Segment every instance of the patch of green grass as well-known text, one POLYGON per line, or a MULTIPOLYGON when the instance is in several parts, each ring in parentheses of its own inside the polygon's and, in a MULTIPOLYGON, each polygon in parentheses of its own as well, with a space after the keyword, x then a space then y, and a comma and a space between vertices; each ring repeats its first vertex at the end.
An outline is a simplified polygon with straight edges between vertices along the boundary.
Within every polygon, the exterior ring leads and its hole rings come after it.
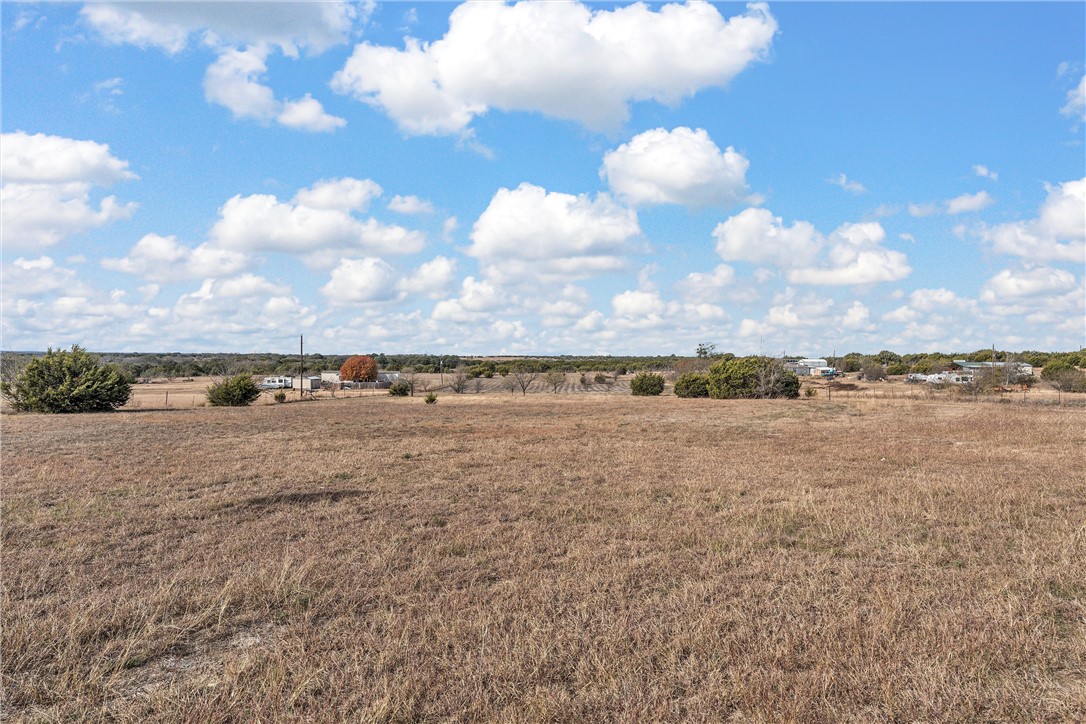
POLYGON ((132 669, 141 667, 148 663, 148 657, 139 655, 128 657, 123 664, 123 669, 132 669))

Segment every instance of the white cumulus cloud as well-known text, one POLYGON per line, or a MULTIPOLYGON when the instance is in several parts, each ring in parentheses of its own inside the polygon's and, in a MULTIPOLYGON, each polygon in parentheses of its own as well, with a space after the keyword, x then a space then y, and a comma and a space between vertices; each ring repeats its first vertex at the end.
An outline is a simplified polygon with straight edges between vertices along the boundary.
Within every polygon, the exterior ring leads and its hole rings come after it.
POLYGON ((283 338, 282 319, 291 319, 304 328, 316 323, 316 315, 313 309, 304 305, 293 295, 289 286, 252 274, 244 274, 235 278, 205 280, 197 290, 181 295, 172 307, 151 307, 143 320, 132 324, 131 333, 142 339, 171 339, 180 344, 193 340, 206 346, 211 339, 215 349, 220 349, 224 339, 237 344, 256 339, 283 338))
POLYGON ((1060 109, 1063 115, 1072 117, 1080 121, 1086 121, 1086 75, 1083 75, 1076 87, 1067 92, 1065 105, 1060 109))
POLYGON ((381 196, 383 191, 379 184, 369 179, 345 178, 327 179, 316 182, 312 186, 300 190, 295 194, 292 203, 314 209, 336 210, 343 212, 365 212, 372 200, 381 196))
POLYGON ((625 264, 623 254, 629 251, 629 241, 640 233, 636 214, 613 201, 607 194, 600 194, 594 199, 583 194, 578 196, 549 191, 531 184, 523 183, 515 189, 500 188, 474 225, 471 235, 472 243, 467 252, 485 264, 492 275, 516 279, 537 275, 571 278, 589 276, 597 272, 622 268, 625 264))
POLYGON ((192 36, 237 45, 265 44, 278 47, 286 56, 296 57, 301 49, 317 54, 346 41, 356 21, 364 20, 368 13, 367 6, 341 0, 330 0, 318 3, 250 2, 222 3, 206 2, 89 2, 80 11, 82 19, 108 42, 115 44, 125 43, 145 48, 155 47, 172 54, 185 50, 192 36))
POLYGON ((627 118, 629 102, 652 100, 671 105, 706 88, 722 87, 746 67, 767 55, 778 25, 765 4, 751 3, 743 14, 726 19, 709 3, 666 4, 656 9, 640 3, 612 10, 591 8, 578 2, 522 2, 511 5, 494 2, 463 2, 450 14, 448 33, 431 44, 407 37, 403 50, 361 42, 333 80, 333 89, 356 97, 387 112, 405 132, 416 134, 464 133, 474 117, 494 108, 506 111, 536 111, 552 117, 576 121, 594 129, 614 128, 627 118))
POLYGON ((137 208, 136 203, 120 203, 115 196, 108 196, 96 202, 90 196, 94 187, 137 178, 128 168, 128 162, 112 156, 108 145, 62 137, 16 131, 0 135, 0 164, 3 174, 0 196, 3 212, 0 216, 0 229, 5 245, 12 248, 50 247, 69 237, 120 220, 130 218, 137 208))
POLYGON ((974 194, 964 194, 948 200, 946 204, 947 213, 953 215, 980 211, 990 206, 994 203, 994 199, 985 191, 981 191, 974 194))
POLYGON ((253 119, 264 123, 274 120, 287 127, 314 132, 330 132, 347 125, 344 119, 327 114, 320 103, 309 94, 296 101, 280 101, 275 98, 273 90, 261 81, 266 71, 267 46, 258 45, 243 49, 226 48, 222 50, 217 60, 208 67, 204 81, 205 96, 208 101, 225 107, 238 119, 253 119))
POLYGON ((403 214, 429 214, 434 212, 434 208, 431 202, 419 198, 413 195, 395 195, 388 203, 389 210, 403 214))
POLYGON ((9 264, 5 264, 2 269, 3 283, 0 293, 2 293, 5 307, 9 310, 17 311, 19 301, 31 297, 52 293, 69 295, 90 294, 89 290, 84 283, 77 279, 75 271, 57 265, 51 257, 44 255, 35 259, 17 258, 9 264))
POLYGON ((396 274, 391 265, 379 258, 368 257, 359 259, 344 259, 331 273, 330 280, 319 290, 333 304, 340 305, 391 301, 397 297, 396 282, 396 274))
POLYGON ((873 331, 878 327, 870 322, 870 311, 866 305, 859 301, 854 301, 845 312, 841 320, 841 326, 846 329, 852 330, 869 332, 873 331))
POLYGON ((827 239, 809 222, 799 221, 787 226, 767 209, 751 208, 719 224, 714 231, 717 252, 724 260, 738 260, 770 265, 789 270, 787 276, 791 283, 822 285, 854 285, 894 281, 906 277, 912 270, 903 253, 882 248, 886 233, 878 222, 843 224, 827 239))
POLYGON ((440 321, 461 322, 484 320, 488 314, 508 307, 509 299, 499 287, 485 280, 478 280, 470 275, 463 280, 459 297, 438 302, 432 312, 432 319, 440 321))
POLYGON ((4 183, 40 183, 44 184, 87 183, 104 186, 138 178, 129 168, 128 162, 113 156, 108 145, 86 140, 80 140, 43 134, 30 134, 20 131, 0 135, 0 166, 2 166, 4 183))
POLYGON ((790 282, 802 284, 833 285, 853 285, 897 281, 909 275, 912 271, 904 253, 885 249, 880 246, 886 236, 882 226, 874 221, 855 224, 846 224, 837 229, 829 238, 828 266, 794 269, 787 274, 790 282))
POLYGON ((675 286, 687 301, 700 303, 717 301, 727 293, 734 286, 736 276, 733 268, 725 264, 720 264, 715 267, 712 272, 694 272, 689 274, 675 286))
MULTIPOLYGON (((358 251, 381 254, 409 254, 421 250, 426 240, 421 233, 398 226, 383 224, 372 218, 361 219, 351 213, 364 207, 377 189, 373 183, 354 179, 340 179, 335 181, 321 182, 299 192, 291 202, 281 202, 273 195, 261 194, 233 197, 220 208, 220 218, 211 231, 211 242, 217 247, 241 252, 274 251, 289 253, 328 252, 344 255, 358 251), (342 197, 335 194, 336 189, 348 190, 342 197)), ((328 256, 322 256, 317 263, 328 263, 328 256)))
POLYGON ((759 264, 769 264, 785 268, 805 265, 814 261, 824 241, 818 231, 809 222, 797 221, 790 227, 784 225, 781 217, 775 217, 769 210, 760 208, 749 208, 717 225, 713 233, 718 254, 726 261, 746 261, 759 264))
POLYGON ((1074 274, 1061 269, 1040 266, 1031 268, 1014 270, 1010 269, 1003 270, 988 280, 980 294, 983 301, 1017 300, 1024 298, 1043 297, 1065 293, 1074 290, 1077 285, 1074 274))
POLYGON ((303 98, 296 101, 285 101, 276 119, 278 123, 291 128, 316 132, 331 132, 346 125, 345 119, 326 113, 321 103, 307 93, 303 98))
POLYGON ((600 173, 617 196, 634 205, 661 204, 676 204, 697 207, 735 204, 744 198, 748 190, 745 177, 749 161, 730 146, 723 153, 705 130, 680 127, 669 131, 659 128, 643 132, 605 155, 600 173))
POLYGON ((188 279, 202 279, 229 276, 237 273, 249 265, 248 257, 241 253, 212 247, 206 243, 193 248, 180 244, 174 236, 165 237, 151 233, 141 238, 125 257, 117 259, 111 258, 103 259, 101 263, 103 268, 137 275, 151 282, 167 283, 188 279))
POLYGON ((656 290, 649 289, 623 291, 612 298, 613 317, 611 321, 611 327, 618 331, 647 330, 666 328, 673 331, 689 326, 700 327, 706 324, 719 324, 727 319, 727 313, 718 305, 707 303, 683 303, 676 301, 665 301, 656 290))
POLYGON ((433 259, 420 265, 412 274, 398 281, 398 289, 408 294, 419 294, 428 296, 432 298, 439 298, 444 295, 454 280, 456 275, 457 261, 443 256, 438 256, 433 259))
POLYGON ((336 0, 325 2, 95 2, 85 4, 81 11, 82 20, 108 43, 134 45, 142 48, 155 47, 169 54, 176 54, 187 48, 193 37, 218 50, 218 57, 207 69, 204 81, 205 96, 208 101, 224 106, 237 118, 253 119, 265 123, 274 120, 286 127, 315 132, 329 132, 346 125, 345 120, 325 112, 321 103, 309 94, 298 100, 280 101, 263 81, 268 53, 275 47, 287 57, 297 58, 302 50, 316 55, 347 40, 356 22, 365 22, 372 5, 336 0))
POLYGON ((938 213, 939 208, 936 204, 930 203, 910 203, 907 208, 910 215, 914 217, 926 217, 938 213))
POLYGON ((1086 258, 1086 178, 1047 187, 1047 196, 1040 208, 1038 216, 1031 220, 1007 223, 985 228, 982 232, 982 236, 996 252, 1019 256, 1035 261, 1053 260, 1083 263, 1086 258))
POLYGON ((841 173, 836 176, 829 179, 829 183, 835 185, 852 194, 861 194, 867 191, 866 187, 862 183, 849 179, 846 174, 841 173))

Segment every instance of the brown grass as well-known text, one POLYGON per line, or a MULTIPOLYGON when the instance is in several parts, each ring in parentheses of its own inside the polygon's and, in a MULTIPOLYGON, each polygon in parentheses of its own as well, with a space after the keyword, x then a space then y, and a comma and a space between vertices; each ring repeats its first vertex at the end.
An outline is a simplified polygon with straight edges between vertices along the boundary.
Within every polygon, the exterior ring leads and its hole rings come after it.
POLYGON ((167 720, 850 721, 964 720, 1071 721, 1086 719, 1086 414, 1078 408, 869 400, 729 402, 605 396, 442 395, 439 405, 383 396, 243 409, 202 408, 76 416, 3 417, 3 719, 167 720))

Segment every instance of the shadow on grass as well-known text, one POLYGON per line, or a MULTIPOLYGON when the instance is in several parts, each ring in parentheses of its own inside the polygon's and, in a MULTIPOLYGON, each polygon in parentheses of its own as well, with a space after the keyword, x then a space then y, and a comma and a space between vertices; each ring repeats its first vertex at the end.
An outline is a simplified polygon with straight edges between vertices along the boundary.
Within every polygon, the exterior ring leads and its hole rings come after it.
POLYGON ((255 508, 272 507, 282 505, 306 505, 323 501, 336 502, 343 500, 367 495, 368 491, 356 490, 323 490, 321 491, 297 492, 287 492, 270 495, 252 497, 238 504, 238 508, 255 508))

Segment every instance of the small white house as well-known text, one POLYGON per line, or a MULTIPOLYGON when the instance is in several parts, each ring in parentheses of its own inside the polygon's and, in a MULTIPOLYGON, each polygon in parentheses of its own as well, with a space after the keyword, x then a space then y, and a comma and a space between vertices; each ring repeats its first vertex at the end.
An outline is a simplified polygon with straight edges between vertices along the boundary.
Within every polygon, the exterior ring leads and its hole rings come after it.
POLYGON ((294 389, 298 389, 304 391, 319 391, 321 388, 321 378, 320 374, 315 376, 297 377, 292 378, 292 384, 294 389))

